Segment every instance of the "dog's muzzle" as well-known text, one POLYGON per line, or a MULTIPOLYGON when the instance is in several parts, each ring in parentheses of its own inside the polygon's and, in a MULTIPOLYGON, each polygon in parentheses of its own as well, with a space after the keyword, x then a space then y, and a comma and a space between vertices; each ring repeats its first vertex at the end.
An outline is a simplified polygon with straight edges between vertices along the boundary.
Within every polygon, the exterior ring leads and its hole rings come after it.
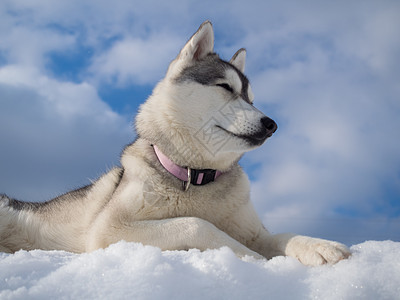
POLYGON ((259 131, 251 135, 237 136, 246 140, 249 145, 255 146, 259 146, 264 143, 267 138, 271 137, 278 127, 276 123, 271 119, 270 118, 265 116, 261 119, 262 127, 259 131))

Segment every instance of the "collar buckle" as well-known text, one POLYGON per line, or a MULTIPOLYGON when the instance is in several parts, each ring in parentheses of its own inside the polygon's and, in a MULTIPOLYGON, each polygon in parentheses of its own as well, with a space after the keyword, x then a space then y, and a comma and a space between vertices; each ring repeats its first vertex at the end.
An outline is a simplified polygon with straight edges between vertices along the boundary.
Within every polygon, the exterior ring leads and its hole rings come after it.
POLYGON ((182 181, 183 186, 183 190, 186 192, 189 188, 191 183, 191 171, 192 171, 190 167, 187 167, 187 171, 188 179, 187 181, 182 181))

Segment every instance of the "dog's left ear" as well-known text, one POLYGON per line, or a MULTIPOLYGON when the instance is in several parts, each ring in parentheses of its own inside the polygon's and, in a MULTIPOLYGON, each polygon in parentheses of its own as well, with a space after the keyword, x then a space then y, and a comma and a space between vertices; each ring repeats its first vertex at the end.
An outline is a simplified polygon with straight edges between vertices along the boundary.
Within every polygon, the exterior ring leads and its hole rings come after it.
POLYGON ((213 52, 214 40, 214 35, 212 25, 210 21, 207 21, 202 24, 194 35, 189 40, 181 51, 178 57, 179 59, 188 61, 199 60, 203 58, 208 54, 213 52))
POLYGON ((243 48, 242 48, 236 52, 231 59, 230 62, 233 65, 243 73, 244 73, 245 68, 246 54, 246 50, 243 48))

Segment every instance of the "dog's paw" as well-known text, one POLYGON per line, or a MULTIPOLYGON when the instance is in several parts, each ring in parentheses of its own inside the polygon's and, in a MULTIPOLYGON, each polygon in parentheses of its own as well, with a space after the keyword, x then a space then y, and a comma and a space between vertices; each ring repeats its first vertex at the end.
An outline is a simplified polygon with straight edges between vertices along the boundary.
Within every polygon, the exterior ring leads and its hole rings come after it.
POLYGON ((348 258, 351 254, 348 248, 344 245, 340 243, 326 240, 313 238, 305 236, 293 236, 288 242, 286 246, 286 254, 293 257, 297 258, 300 262, 306 265, 315 266, 325 264, 334 264, 341 260, 348 258))

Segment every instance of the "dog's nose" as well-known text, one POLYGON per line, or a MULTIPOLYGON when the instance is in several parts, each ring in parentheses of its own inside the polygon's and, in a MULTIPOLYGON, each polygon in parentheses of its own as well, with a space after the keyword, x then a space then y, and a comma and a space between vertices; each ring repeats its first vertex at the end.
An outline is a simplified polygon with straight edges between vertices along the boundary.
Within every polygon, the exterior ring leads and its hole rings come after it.
POLYGON ((268 136, 272 136, 272 134, 276 131, 278 127, 276 123, 271 119, 268 117, 263 117, 261 120, 262 123, 266 129, 267 133, 268 136))

